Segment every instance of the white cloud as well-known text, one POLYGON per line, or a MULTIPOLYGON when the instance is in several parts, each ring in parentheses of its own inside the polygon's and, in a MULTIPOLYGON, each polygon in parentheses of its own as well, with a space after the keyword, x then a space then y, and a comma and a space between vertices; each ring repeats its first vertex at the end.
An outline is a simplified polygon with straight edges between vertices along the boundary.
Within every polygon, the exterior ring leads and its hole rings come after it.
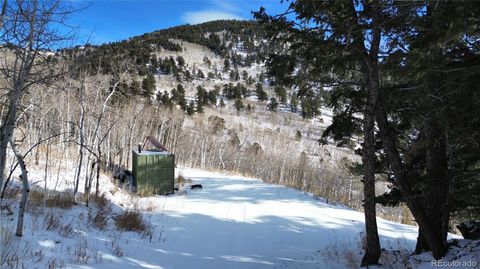
POLYGON ((181 17, 184 22, 190 24, 197 24, 210 21, 216 20, 229 19, 240 20, 245 19, 235 14, 223 11, 213 10, 208 10, 204 11, 186 12, 181 17))

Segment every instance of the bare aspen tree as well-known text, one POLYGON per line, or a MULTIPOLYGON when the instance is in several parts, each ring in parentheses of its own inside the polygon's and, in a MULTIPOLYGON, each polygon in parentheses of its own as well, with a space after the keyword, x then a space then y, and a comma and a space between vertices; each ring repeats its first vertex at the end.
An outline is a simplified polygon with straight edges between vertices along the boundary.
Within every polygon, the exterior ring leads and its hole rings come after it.
POLYGON ((61 62, 53 61, 47 51, 67 40, 71 40, 72 36, 66 36, 59 33, 54 26, 64 23, 70 11, 63 9, 62 1, 37 1, 16 0, 2 6, 3 18, 0 39, 0 43, 8 45, 0 49, 0 72, 3 78, 5 87, 1 90, 6 92, 5 96, 6 110, 1 116, 0 137, 0 188, 3 188, 4 174, 6 163, 8 143, 13 136, 21 100, 25 93, 39 85, 52 84, 64 71, 61 62))
POLYGON ((23 157, 19 152, 16 147, 15 142, 11 138, 10 143, 11 147, 16 157, 21 169, 21 175, 20 177, 22 181, 22 195, 19 209, 18 218, 17 222, 16 235, 20 237, 23 235, 23 228, 25 208, 26 206, 29 190, 28 176, 28 172, 23 157))

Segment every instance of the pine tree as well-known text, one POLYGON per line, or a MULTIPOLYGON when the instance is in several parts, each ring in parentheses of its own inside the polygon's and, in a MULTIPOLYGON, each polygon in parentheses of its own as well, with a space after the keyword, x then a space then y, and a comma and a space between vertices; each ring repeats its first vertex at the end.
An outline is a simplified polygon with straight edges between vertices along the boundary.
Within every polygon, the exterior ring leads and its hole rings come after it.
POLYGON ((189 115, 193 115, 195 111, 195 104, 193 100, 191 100, 187 106, 186 104, 185 110, 188 116, 189 115))
POLYGON ((197 73, 197 77, 200 79, 204 79, 205 77, 205 76, 202 70, 200 69, 198 69, 197 73))
MULTIPOLYGON (((446 92, 463 95, 463 89, 471 89, 469 81, 474 81, 472 63, 479 48, 471 45, 476 26, 465 22, 479 16, 479 7, 468 2, 455 3, 451 1, 438 2, 354 1, 299 1, 291 2, 290 8, 298 14, 294 23, 284 16, 270 17, 262 10, 255 15, 267 26, 271 39, 284 39, 291 44, 289 54, 275 55, 269 60, 269 72, 283 83, 294 84, 300 88, 300 96, 320 84, 335 85, 328 94, 329 103, 336 109, 333 121, 324 134, 323 141, 331 137, 341 141, 355 134, 363 133, 364 142, 362 151, 364 178, 365 213, 367 236, 367 249, 361 265, 377 264, 380 253, 375 218, 374 174, 383 169, 389 172, 393 184, 413 214, 420 228, 417 245, 431 250, 435 259, 441 258, 447 251, 446 239, 449 216, 450 175, 445 137, 456 137, 446 123, 452 114, 464 114, 459 111, 444 112, 446 107, 457 107, 455 98, 448 98, 446 92), (378 169, 374 151, 383 147, 384 166, 378 169), (360 111, 363 115, 362 119, 354 116, 360 111), (414 139, 406 134, 418 133, 414 139), (462 86, 454 86, 455 82, 462 81, 462 86), (380 132, 375 132, 375 122, 380 132), (330 31, 318 31, 326 28, 330 31), (380 139, 381 145, 375 144, 380 139), (299 71, 293 74, 294 68, 299 71), (463 70, 462 75, 457 70, 463 70)), ((313 105, 306 103, 301 106, 313 105)), ((458 141, 464 140, 459 136, 458 141)))
POLYGON ((243 102, 242 103, 241 99, 236 99, 234 103, 234 106, 237 111, 238 112, 242 111, 245 108, 243 102))
POLYGON ((279 106, 277 99, 275 97, 271 97, 270 100, 270 101, 267 106, 269 110, 273 112, 277 112, 278 104, 279 106))
POLYGON ((142 89, 140 83, 135 79, 133 79, 130 85, 129 90, 131 94, 131 95, 135 96, 140 94, 142 89))
POLYGON ((262 101, 266 101, 268 98, 268 96, 266 92, 264 91, 263 86, 261 83, 257 83, 256 85, 256 89, 255 91, 259 100, 262 101))
POLYGON ((143 96, 147 98, 151 97, 153 94, 155 90, 155 79, 153 75, 147 75, 147 77, 143 79, 142 84, 143 96))
POLYGON ((279 99, 282 104, 286 104, 287 102, 287 92, 285 88, 281 86, 277 85, 274 89, 275 93, 279 99))
POLYGON ((296 95, 295 93, 293 94, 292 95, 290 99, 290 108, 292 112, 297 112, 298 108, 298 100, 296 95))

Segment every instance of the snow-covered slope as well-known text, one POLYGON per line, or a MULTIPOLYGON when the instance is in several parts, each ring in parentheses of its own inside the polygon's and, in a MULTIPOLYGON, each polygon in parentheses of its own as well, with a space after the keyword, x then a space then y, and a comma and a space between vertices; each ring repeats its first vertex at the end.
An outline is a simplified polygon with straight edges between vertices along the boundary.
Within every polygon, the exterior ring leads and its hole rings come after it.
MULTIPOLYGON (((237 268, 357 268, 362 255, 363 214, 338 205, 333 205, 305 193, 280 186, 265 184, 259 180, 233 175, 227 175, 193 169, 177 169, 186 177, 203 186, 201 190, 187 190, 186 195, 161 196, 133 199, 121 192, 107 194, 114 204, 114 208, 134 206, 144 211, 145 217, 152 224, 153 233, 150 238, 131 232, 118 232, 111 222, 106 230, 100 231, 85 224, 86 212, 85 206, 77 206, 61 214, 62 221, 72 224, 73 230, 70 236, 63 236, 53 231, 34 230, 34 219, 30 214, 23 239, 37 256, 30 257, 27 268, 47 268, 53 259, 57 264, 57 268, 94 268, 118 269, 122 268, 206 268, 210 269, 237 268), (74 260, 80 250, 85 250, 86 260, 74 260)), ((417 259, 407 257, 414 247, 418 228, 378 219, 382 247, 386 250, 382 254, 383 268, 402 268, 406 266, 430 268, 429 254, 417 259)), ((464 259, 473 259, 469 253, 464 259)))

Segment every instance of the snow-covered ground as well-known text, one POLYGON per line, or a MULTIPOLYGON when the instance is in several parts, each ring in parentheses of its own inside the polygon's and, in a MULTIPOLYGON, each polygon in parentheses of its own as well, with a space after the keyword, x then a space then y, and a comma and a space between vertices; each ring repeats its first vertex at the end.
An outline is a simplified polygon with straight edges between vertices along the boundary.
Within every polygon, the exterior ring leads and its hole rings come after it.
MULTIPOLYGON (((111 184, 102 184, 103 191, 112 202, 112 215, 127 207, 134 207, 143 212, 145 219, 151 223, 152 236, 118 231, 111 219, 105 230, 98 230, 87 223, 88 209, 81 204, 68 210, 56 209, 47 209, 45 213, 52 212, 61 220, 57 229, 45 230, 43 217, 28 213, 25 225, 25 234, 23 238, 13 238, 17 250, 23 255, 25 268, 103 268, 107 269, 140 268, 209 268, 357 268, 363 253, 361 249, 364 226, 364 215, 339 205, 328 204, 323 200, 299 191, 280 186, 266 184, 259 180, 233 175, 228 175, 187 168, 179 168, 179 173, 204 187, 200 190, 187 190, 185 195, 159 196, 144 198, 133 198, 120 191, 114 194, 110 193, 111 184), (71 226, 66 232, 64 226, 71 226), (49 267, 53 262, 56 267, 49 267)), ((381 244, 385 250, 382 255, 383 268, 432 268, 431 256, 427 254, 417 257, 409 257, 416 240, 418 228, 378 219, 381 244)), ((473 261, 480 267, 479 257, 469 252, 472 248, 480 254, 480 243, 461 240, 458 249, 467 253, 456 261, 473 261)), ((14 223, 11 217, 2 216, 2 227, 12 227, 14 223)))

